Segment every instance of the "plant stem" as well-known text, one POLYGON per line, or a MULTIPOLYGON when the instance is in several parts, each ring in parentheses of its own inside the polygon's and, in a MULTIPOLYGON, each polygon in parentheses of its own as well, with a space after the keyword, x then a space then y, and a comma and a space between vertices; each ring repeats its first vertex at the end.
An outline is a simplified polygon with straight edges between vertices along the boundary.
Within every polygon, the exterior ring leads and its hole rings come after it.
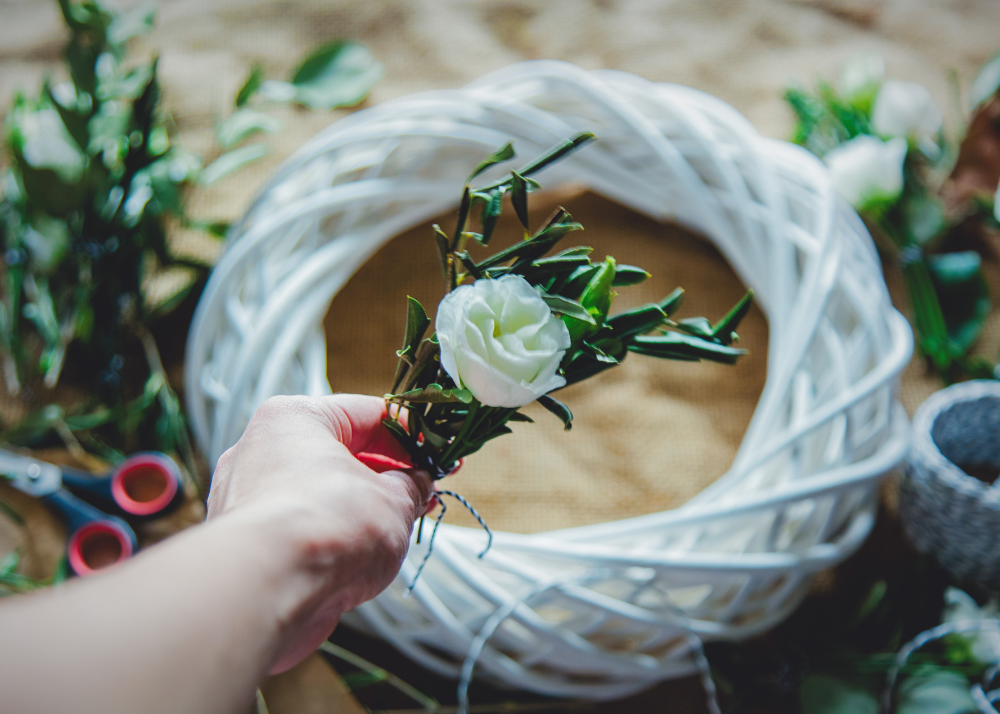
POLYGON ((435 712, 439 710, 439 705, 436 700, 424 694, 398 677, 353 653, 330 642, 325 641, 320 645, 319 650, 338 658, 384 681, 422 705, 423 709, 417 712, 435 712))
POLYGON ((477 400, 473 400, 469 408, 469 412, 458 434, 449 444, 440 458, 439 466, 448 466, 456 460, 452 455, 457 451, 464 440, 477 424, 476 417, 482 404, 477 400))
POLYGON ((168 414, 172 412, 176 414, 174 434, 181 457, 188 472, 188 477, 200 495, 203 491, 203 485, 199 477, 193 449, 187 431, 186 423, 180 411, 178 398, 170 386, 155 340, 150 332, 140 323, 135 329, 143 345, 147 360, 151 373, 160 375, 163 385, 158 392, 158 399, 164 412, 168 414))

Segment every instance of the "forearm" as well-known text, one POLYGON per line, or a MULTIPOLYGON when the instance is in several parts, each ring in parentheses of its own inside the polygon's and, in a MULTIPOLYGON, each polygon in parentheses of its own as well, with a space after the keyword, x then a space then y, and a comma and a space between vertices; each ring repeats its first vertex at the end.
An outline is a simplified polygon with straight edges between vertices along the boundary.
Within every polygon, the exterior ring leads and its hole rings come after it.
POLYGON ((278 506, 232 514, 186 532, 145 552, 112 572, 4 604, 0 609, 0 627, 5 645, 0 653, 0 682, 6 709, 19 712, 92 711, 108 714, 143 712, 246 712, 257 684, 271 666, 287 632, 324 590, 329 598, 331 585, 316 570, 308 542, 301 535, 301 514, 293 508, 278 506))

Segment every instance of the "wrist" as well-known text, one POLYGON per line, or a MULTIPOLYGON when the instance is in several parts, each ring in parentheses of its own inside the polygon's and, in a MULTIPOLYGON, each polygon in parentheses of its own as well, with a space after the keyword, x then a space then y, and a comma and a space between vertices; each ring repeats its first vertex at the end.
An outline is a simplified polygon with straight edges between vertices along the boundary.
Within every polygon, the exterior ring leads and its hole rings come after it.
POLYGON ((276 497, 263 502, 248 504, 220 516, 207 526, 219 529, 234 546, 254 561, 253 567, 258 574, 254 597, 260 598, 261 614, 266 620, 274 642, 272 662, 277 662, 280 669, 285 669, 313 650, 332 632, 342 611, 354 605, 349 581, 343 580, 350 570, 341 563, 346 539, 327 511, 297 498, 276 497))

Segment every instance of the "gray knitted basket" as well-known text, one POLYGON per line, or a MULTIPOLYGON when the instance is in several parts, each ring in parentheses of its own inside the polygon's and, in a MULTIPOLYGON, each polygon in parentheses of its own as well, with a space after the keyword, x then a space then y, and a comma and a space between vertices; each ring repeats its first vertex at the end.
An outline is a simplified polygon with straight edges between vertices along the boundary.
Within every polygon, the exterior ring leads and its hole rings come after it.
POLYGON ((1000 588, 1000 480, 992 486, 966 473, 955 464, 1000 467, 1000 382, 988 380, 961 383, 939 391, 920 406, 913 421, 913 443, 906 465, 900 493, 900 508, 905 530, 920 551, 932 554, 955 578, 996 590, 1000 588))

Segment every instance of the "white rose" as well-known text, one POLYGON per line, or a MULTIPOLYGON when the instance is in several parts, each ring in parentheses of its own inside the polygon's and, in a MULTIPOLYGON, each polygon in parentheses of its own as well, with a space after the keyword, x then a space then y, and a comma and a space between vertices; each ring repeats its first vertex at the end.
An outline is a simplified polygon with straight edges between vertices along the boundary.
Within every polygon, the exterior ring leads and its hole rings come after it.
POLYGON ((942 113, 926 88, 917 83, 897 81, 887 81, 876 98, 872 116, 872 126, 875 132, 883 136, 892 137, 905 137, 920 140, 934 139, 942 124, 942 113))
POLYGON ((567 326, 549 308, 525 279, 515 275, 508 275, 497 279, 482 279, 451 291, 438 306, 435 327, 440 345, 441 363, 445 370, 460 387, 469 390, 483 405, 509 408, 520 407, 565 384, 565 378, 556 373, 571 340, 567 326))
POLYGON ((829 168, 831 180, 838 192, 854 206, 859 209, 876 200, 892 200, 901 193, 903 186, 903 164, 908 149, 906 139, 899 137, 886 142, 874 136, 860 135, 827 153, 824 159, 829 168))

